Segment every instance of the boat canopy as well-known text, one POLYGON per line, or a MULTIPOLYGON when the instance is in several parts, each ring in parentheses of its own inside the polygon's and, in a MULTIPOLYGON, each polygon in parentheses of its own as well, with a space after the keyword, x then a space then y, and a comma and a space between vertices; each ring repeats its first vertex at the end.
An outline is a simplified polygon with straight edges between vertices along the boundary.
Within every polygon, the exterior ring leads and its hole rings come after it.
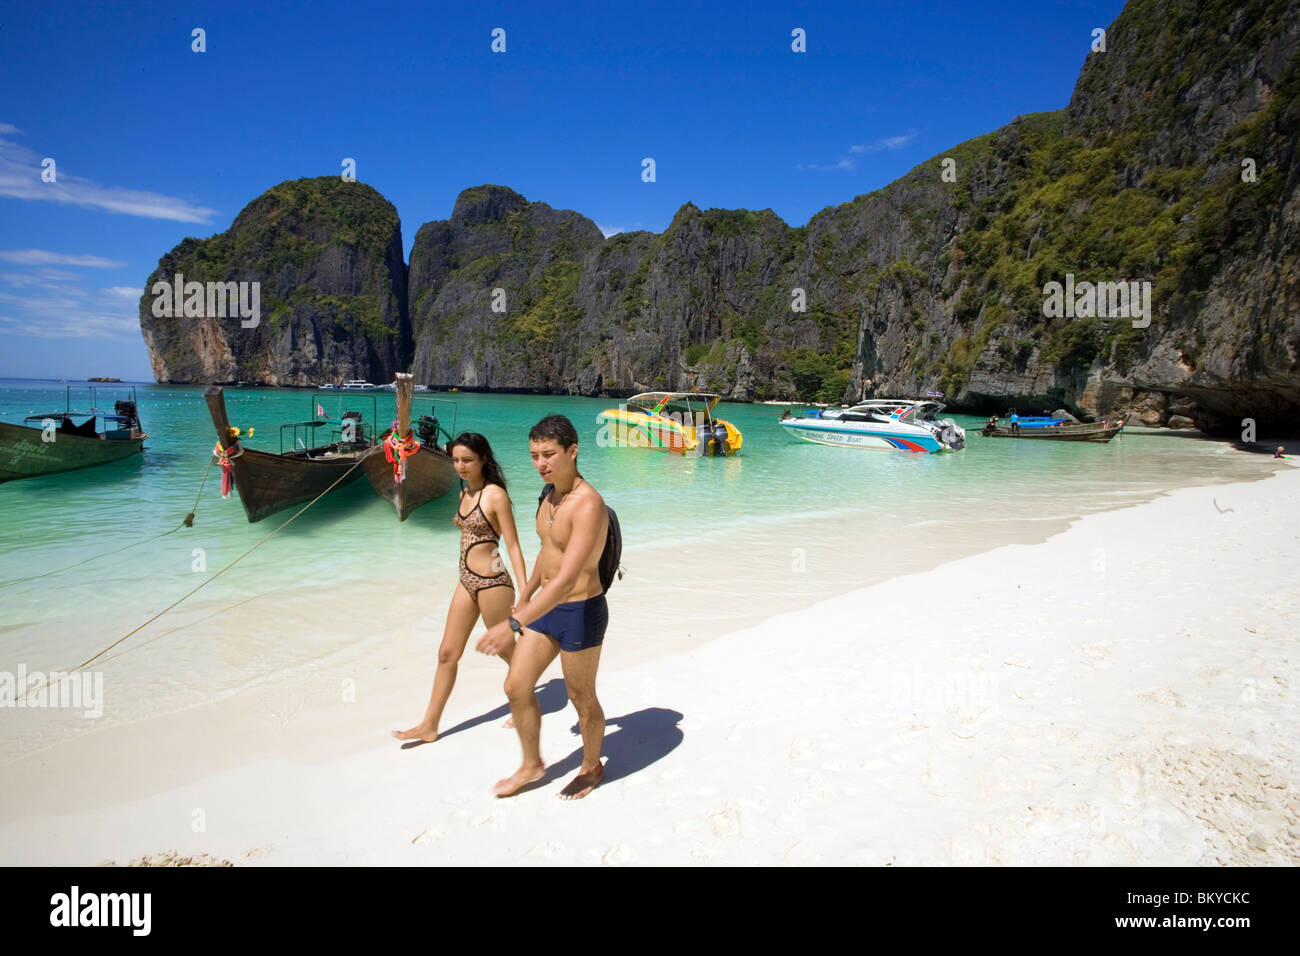
POLYGON ((25 416, 24 422, 48 419, 60 419, 66 417, 98 417, 106 421, 113 421, 130 424, 138 420, 136 391, 134 386, 108 385, 75 385, 65 386, 65 410, 25 416), (128 399, 114 401, 112 410, 99 406, 101 392, 115 394, 130 395, 128 399), (73 407, 74 390, 85 405, 79 409, 73 407), (87 397, 81 398, 82 391, 88 393, 87 397))
POLYGON ((894 412, 899 412, 898 420, 909 422, 916 420, 929 420, 946 407, 943 403, 927 400, 871 399, 853 406, 848 410, 853 412, 892 417, 894 412))
POLYGON ((680 393, 668 392, 649 392, 635 395, 626 400, 626 404, 631 408, 662 414, 677 412, 693 413, 699 411, 710 411, 721 400, 721 396, 715 393, 691 392, 680 393))

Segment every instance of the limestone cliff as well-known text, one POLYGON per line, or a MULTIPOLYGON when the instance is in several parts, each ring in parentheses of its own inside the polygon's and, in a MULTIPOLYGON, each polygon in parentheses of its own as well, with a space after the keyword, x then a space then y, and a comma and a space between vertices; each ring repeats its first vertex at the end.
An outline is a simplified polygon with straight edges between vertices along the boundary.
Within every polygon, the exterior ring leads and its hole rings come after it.
POLYGON ((370 186, 333 177, 289 181, 269 189, 242 210, 227 231, 203 240, 188 238, 161 259, 140 300, 141 329, 158 382, 185 383, 252 381, 272 385, 304 385, 358 378, 387 383, 410 362, 411 345, 400 222, 395 208, 370 186), (171 283, 178 272, 186 283, 260 282, 260 316, 256 324, 206 311, 201 315, 156 315, 155 282, 171 283))
POLYGON ((1062 110, 1019 117, 1002 128, 942 152, 884 188, 820 212, 795 229, 771 212, 681 207, 664 233, 635 232, 604 239, 592 221, 490 184, 463 191, 448 220, 427 223, 417 232, 410 264, 409 315, 396 212, 369 187, 310 179, 312 200, 267 197, 304 192, 302 184, 284 183, 251 205, 227 233, 201 244, 189 239, 163 260, 155 277, 193 269, 225 278, 261 276, 274 288, 279 319, 255 336, 232 336, 232 324, 151 319, 142 300, 142 325, 160 381, 242 378, 285 384, 359 376, 382 381, 409 360, 418 381, 435 385, 598 394, 699 386, 737 399, 836 400, 942 391, 952 405, 979 412, 1064 407, 1088 417, 1126 410, 1145 422, 1230 430, 1252 416, 1262 429, 1300 427, 1300 152, 1300 0, 1132 0, 1106 32, 1106 50, 1087 54, 1073 96, 1062 110), (1045 304, 1049 283, 1150 283, 1149 317, 1053 313, 1045 304), (266 203, 294 210, 276 227, 262 210, 266 203), (329 203, 363 196, 367 203, 341 216, 329 203))

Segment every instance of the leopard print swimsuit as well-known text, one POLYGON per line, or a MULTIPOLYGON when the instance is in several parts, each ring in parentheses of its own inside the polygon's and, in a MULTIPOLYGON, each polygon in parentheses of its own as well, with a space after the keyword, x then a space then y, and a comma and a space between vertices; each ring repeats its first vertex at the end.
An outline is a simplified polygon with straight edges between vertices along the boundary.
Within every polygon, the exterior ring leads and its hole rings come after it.
POLYGON ((509 574, 504 570, 493 576, 485 577, 472 571, 467 565, 467 555, 473 547, 484 545, 496 546, 500 539, 480 505, 482 489, 469 515, 462 514, 458 508, 454 522, 461 532, 459 575, 460 581, 476 604, 479 592, 494 587, 514 587, 509 574))

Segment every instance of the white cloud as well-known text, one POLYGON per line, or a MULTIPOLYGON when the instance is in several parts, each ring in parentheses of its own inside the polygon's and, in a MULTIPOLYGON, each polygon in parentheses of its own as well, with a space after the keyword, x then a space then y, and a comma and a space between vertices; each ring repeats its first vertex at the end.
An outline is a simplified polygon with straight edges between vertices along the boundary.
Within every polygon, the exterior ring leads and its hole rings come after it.
POLYGON ((0 279, 12 286, 20 288, 29 286, 51 288, 62 288, 63 284, 80 278, 78 274, 64 270, 45 268, 41 268, 26 272, 0 272, 0 279))
POLYGON ((62 265, 95 268, 121 268, 128 264, 123 261, 114 260, 92 255, 70 255, 35 249, 23 250, 0 250, 0 260, 21 265, 62 265))
POLYGON ((812 169, 821 171, 852 170, 856 168, 855 162, 848 157, 844 157, 834 164, 825 165, 817 164, 798 164, 796 168, 805 169, 812 169))
POLYGON ((878 139, 869 144, 857 144, 850 146, 848 154, 832 164, 798 164, 795 168, 825 171, 851 171, 857 168, 854 156, 901 148, 912 142, 917 137, 917 130, 911 129, 906 133, 878 139))
MULTIPOLYGON (((198 223, 206 223, 217 211, 194 205, 184 200, 149 191, 105 186, 83 177, 75 176, 56 166, 58 180, 49 183, 42 181, 42 156, 25 147, 0 138, 0 196, 35 201, 49 201, 149 218, 198 223)), ((0 124, 0 133, 12 134, 18 131, 9 124, 0 124)))
POLYGON ((144 291, 140 288, 115 286, 102 289, 101 292, 110 297, 123 300, 128 300, 133 302, 139 299, 144 291))
POLYGON ((76 312, 34 323, 30 318, 20 319, 10 316, 0 316, 0 334, 56 339, 86 338, 130 342, 140 342, 139 317, 90 312, 76 312))
POLYGON ((50 287, 59 294, 46 294, 36 297, 0 292, 0 304, 10 314, 0 317, 0 332, 43 338, 87 338, 138 341, 140 333, 139 318, 137 310, 123 311, 121 297, 90 293, 72 286, 50 287))
POLYGON ((911 130, 906 133, 897 136, 889 137, 877 140, 873 145, 870 151, 887 150, 899 149, 913 141, 917 134, 916 130, 911 130))
POLYGON ((5 123, 0 123, 0 135, 11 135, 20 133, 21 131, 16 127, 11 124, 5 123))

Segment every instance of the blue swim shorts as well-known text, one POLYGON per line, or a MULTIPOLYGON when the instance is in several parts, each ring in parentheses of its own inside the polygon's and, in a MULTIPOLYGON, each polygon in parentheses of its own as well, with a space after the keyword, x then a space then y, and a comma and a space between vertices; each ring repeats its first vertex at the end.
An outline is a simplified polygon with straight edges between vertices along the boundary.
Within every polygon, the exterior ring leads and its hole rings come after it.
POLYGON ((557 642, 562 651, 578 651, 598 646, 603 642, 608 621, 608 607, 604 594, 584 600, 560 604, 527 627, 544 635, 557 642))

